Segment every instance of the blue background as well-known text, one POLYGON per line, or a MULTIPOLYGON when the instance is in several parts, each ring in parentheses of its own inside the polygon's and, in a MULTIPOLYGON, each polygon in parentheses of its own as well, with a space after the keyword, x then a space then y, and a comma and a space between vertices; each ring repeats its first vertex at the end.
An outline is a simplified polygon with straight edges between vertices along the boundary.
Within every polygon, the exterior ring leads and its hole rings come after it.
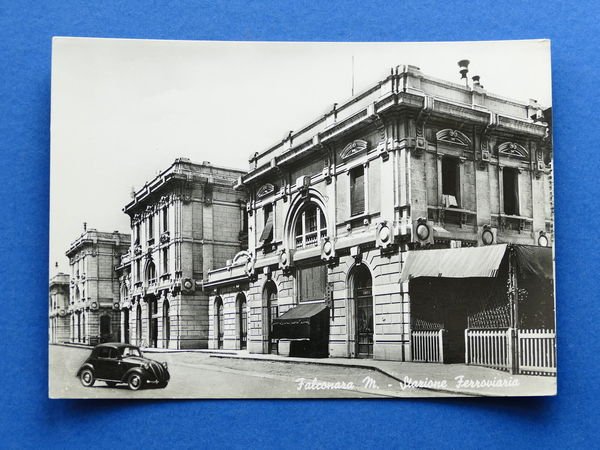
POLYGON ((598 106, 598 3, 594 1, 488 2, 484 1, 356 2, 206 2, 72 1, 24 2, 0 1, 1 112, 0 119, 2 234, 0 238, 0 378, 0 442, 6 447, 107 447, 112 445, 156 447, 161 443, 186 447, 210 445, 258 448, 270 446, 376 447, 381 445, 458 447, 597 446, 598 410, 598 291, 598 121, 593 112, 598 106), (552 38, 555 141, 558 321, 559 337, 559 396, 555 398, 442 400, 362 401, 53 401, 47 400, 47 300, 50 78, 51 39, 53 35, 128 38, 248 40, 412 41, 552 38))

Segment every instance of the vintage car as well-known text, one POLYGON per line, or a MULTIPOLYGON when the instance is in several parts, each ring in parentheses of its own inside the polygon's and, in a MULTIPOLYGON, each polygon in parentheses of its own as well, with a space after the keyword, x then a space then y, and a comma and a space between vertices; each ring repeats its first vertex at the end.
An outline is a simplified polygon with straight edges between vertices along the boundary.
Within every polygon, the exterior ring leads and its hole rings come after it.
POLYGON ((96 380, 104 381, 107 385, 112 387, 119 383, 126 383, 131 390, 138 390, 147 384, 159 387, 166 387, 170 378, 166 362, 158 362, 144 357, 142 353, 138 347, 122 343, 104 343, 96 346, 90 355, 77 372, 82 384, 87 387, 92 386, 96 380))

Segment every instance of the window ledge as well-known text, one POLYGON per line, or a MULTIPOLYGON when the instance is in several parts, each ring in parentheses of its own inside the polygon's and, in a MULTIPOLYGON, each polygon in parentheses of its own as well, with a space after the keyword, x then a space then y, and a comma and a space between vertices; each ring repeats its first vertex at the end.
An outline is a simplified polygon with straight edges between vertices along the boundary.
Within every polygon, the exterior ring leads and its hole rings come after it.
POLYGON ((352 216, 346 220, 345 219, 342 223, 346 224, 355 222, 360 220, 367 219, 371 219, 374 215, 373 213, 365 212, 367 213, 362 213, 355 215, 352 216))

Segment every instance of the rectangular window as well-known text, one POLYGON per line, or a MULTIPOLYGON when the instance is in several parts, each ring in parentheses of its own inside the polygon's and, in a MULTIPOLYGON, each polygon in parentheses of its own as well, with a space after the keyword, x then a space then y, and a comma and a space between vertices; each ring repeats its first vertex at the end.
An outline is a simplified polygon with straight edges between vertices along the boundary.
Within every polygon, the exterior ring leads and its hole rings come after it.
POLYGON ((511 168, 503 168, 503 181, 502 179, 503 186, 504 210, 504 214, 509 215, 519 215, 518 179, 518 170, 511 168))
POLYGON ((242 233, 247 233, 248 231, 248 218, 247 213, 245 207, 241 208, 241 229, 242 233))
POLYGON ((169 227, 168 226, 168 207, 165 206, 162 211, 162 218, 163 232, 167 232, 169 227))
POLYGON ((364 189, 365 179, 364 168, 362 165, 351 170, 350 175, 351 216, 353 216, 365 213, 365 187, 364 189))
POLYGON ((444 207, 460 207, 460 200, 459 196, 460 190, 460 183, 459 160, 456 158, 445 156, 442 159, 442 198, 444 207))
POLYGON ((138 222, 135 226, 134 230, 134 234, 135 242, 136 245, 140 243, 140 225, 138 222))
POLYGON ((168 248, 163 248, 162 251, 162 273, 165 274, 169 272, 169 267, 168 252, 168 248))
POLYGON ((324 300, 327 292, 327 267, 324 265, 315 265, 317 266, 304 267, 299 269, 299 288, 300 296, 299 301, 304 302, 320 300, 324 300))
POLYGON ((136 276, 136 281, 140 281, 141 279, 141 263, 139 259, 135 261, 135 265, 136 271, 135 270, 136 276))
POLYGON ((153 239, 154 235, 154 220, 153 215, 150 215, 148 218, 148 225, 147 232, 148 234, 147 239, 149 240, 153 239))
POLYGON ((260 237, 259 241, 266 242, 271 242, 273 235, 273 204, 269 204, 263 207, 263 211, 264 221, 263 230, 260 237))

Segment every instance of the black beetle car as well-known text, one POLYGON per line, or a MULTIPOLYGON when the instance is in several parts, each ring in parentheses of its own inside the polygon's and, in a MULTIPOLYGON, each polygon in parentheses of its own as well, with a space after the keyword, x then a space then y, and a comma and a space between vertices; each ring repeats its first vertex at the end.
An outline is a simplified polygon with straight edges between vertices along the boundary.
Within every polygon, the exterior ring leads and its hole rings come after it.
POLYGON ((121 343, 104 343, 96 346, 90 355, 77 372, 82 384, 87 387, 92 386, 97 379, 103 381, 109 386, 114 386, 118 383, 126 383, 131 390, 138 390, 146 384, 152 384, 158 387, 166 387, 170 378, 166 362, 161 363, 144 357, 138 347, 121 343))

